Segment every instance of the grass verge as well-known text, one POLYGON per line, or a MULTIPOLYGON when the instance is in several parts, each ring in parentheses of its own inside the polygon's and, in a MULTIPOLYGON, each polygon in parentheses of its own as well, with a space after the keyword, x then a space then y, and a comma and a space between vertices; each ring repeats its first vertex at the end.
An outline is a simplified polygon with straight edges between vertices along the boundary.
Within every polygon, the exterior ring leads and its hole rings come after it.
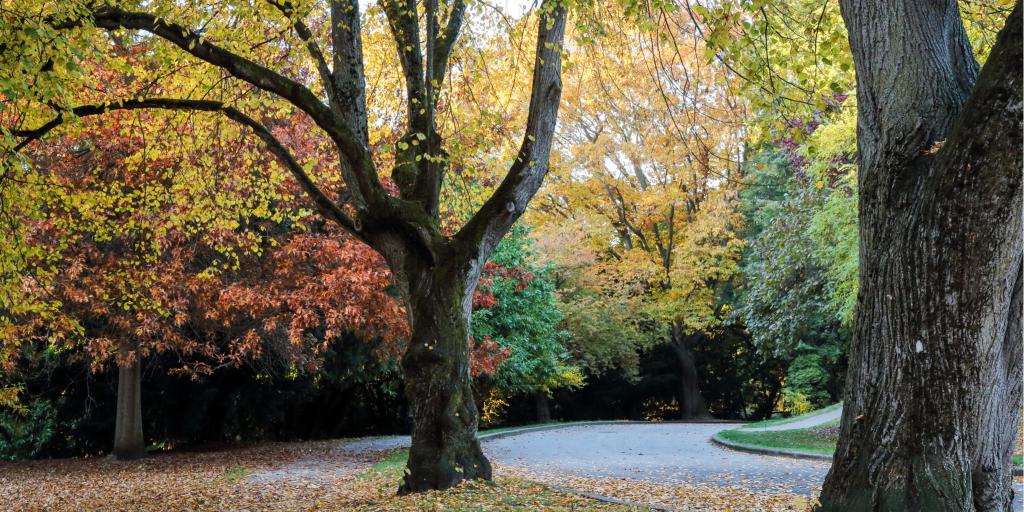
POLYGON ((727 441, 760 447, 800 451, 826 455, 830 455, 834 452, 838 436, 838 419, 812 428, 775 431, 745 431, 741 429, 723 431, 718 433, 718 437, 727 441))
POLYGON ((781 425, 814 417, 830 412, 834 411, 842 407, 842 402, 801 415, 784 418, 775 418, 752 423, 745 424, 742 428, 758 428, 770 426, 781 425))

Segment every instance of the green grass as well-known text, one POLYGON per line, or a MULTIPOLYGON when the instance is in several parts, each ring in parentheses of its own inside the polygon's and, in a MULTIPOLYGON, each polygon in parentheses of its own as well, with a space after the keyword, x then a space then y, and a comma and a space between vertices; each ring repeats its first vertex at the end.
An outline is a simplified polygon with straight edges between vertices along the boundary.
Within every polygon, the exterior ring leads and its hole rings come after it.
MULTIPOLYGON (((717 436, 724 440, 751 446, 799 451, 827 455, 833 455, 838 438, 838 433, 835 429, 825 432, 826 428, 838 426, 840 420, 834 420, 812 428, 775 431, 746 431, 742 429, 727 430, 719 432, 717 436)), ((1020 466, 1024 460, 1024 454, 1015 454, 1012 459, 1015 466, 1020 466)), ((825 409, 815 412, 819 413, 825 409)))
POLYGON ((830 406, 820 409, 801 415, 784 418, 775 418, 747 424, 740 428, 757 428, 775 425, 781 425, 821 415, 842 408, 842 402, 839 402, 830 406))
POLYGON ((839 424, 839 420, 835 420, 812 428, 777 431, 748 432, 741 429, 723 431, 718 434, 720 438, 732 442, 761 447, 791 450, 830 455, 834 452, 837 440, 837 434, 834 428, 839 424))
POLYGON ((409 451, 406 447, 392 451, 374 465, 362 475, 363 478, 380 477, 394 480, 402 477, 404 473, 409 451))
POLYGON ((240 465, 235 465, 226 469, 223 478, 229 483, 234 483, 240 481, 253 473, 253 469, 240 465))

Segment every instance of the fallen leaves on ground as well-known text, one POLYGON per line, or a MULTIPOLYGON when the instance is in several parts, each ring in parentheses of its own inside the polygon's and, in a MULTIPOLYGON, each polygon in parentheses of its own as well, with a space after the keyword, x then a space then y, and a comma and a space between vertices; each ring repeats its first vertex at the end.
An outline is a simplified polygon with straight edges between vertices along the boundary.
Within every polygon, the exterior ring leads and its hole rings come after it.
POLYGON ((591 499, 570 490, 663 508, 699 511, 807 511, 810 499, 778 490, 750 490, 737 487, 662 484, 629 479, 576 477, 557 473, 541 474, 514 467, 497 466, 495 482, 467 482, 455 488, 400 497, 395 495, 402 468, 399 451, 360 452, 340 450, 341 440, 300 443, 269 443, 256 446, 198 452, 158 453, 139 461, 121 462, 106 458, 65 459, 0 463, 0 510, 37 511, 95 510, 100 511, 243 511, 495 511, 629 511, 637 508, 591 499))
POLYGON ((466 483, 454 489, 399 497, 394 495, 398 485, 396 475, 368 471, 373 463, 381 459, 386 452, 357 454, 338 450, 339 440, 308 443, 270 443, 258 446, 214 451, 154 454, 140 461, 122 462, 106 458, 66 459, 0 463, 0 510, 35 511, 182 511, 186 510, 275 511, 348 510, 359 511, 501 511, 524 510, 584 511, 626 511, 634 508, 606 503, 514 478, 499 477, 492 483, 466 483))
POLYGON ((724 486, 664 484, 623 478, 607 478, 583 477, 552 472, 544 473, 513 467, 502 466, 495 469, 504 475, 542 483, 558 488, 566 488, 664 509, 694 511, 764 512, 805 511, 810 509, 813 499, 776 489, 755 491, 734 486, 724 486))

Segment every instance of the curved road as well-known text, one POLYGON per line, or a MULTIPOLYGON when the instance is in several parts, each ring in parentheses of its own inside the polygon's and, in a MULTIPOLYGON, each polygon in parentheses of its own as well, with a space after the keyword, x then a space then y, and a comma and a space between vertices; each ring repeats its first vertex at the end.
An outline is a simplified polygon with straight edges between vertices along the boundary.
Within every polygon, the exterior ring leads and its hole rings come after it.
MULTIPOLYGON (((537 475, 633 479, 663 484, 733 486, 759 492, 787 492, 810 496, 817 493, 830 466, 830 461, 807 460, 754 454, 727 449, 711 443, 710 438, 719 431, 737 427, 728 423, 624 423, 616 424, 580 425, 520 433, 494 439, 482 439, 483 449, 491 460, 502 465, 516 467, 537 475)), ((408 435, 361 439, 338 447, 337 451, 352 454, 367 454, 410 445, 408 435)), ((1013 510, 1023 511, 1021 497, 1024 491, 1019 483, 1015 483, 1016 497, 1013 510)), ((813 418, 814 425, 835 419, 826 414, 813 418)), ((292 475, 292 470, 306 470, 302 467, 284 468, 284 476, 292 475)), ((791 425, 787 428, 804 428, 811 425, 791 425)), ((784 430, 779 425, 770 430, 784 430)))
POLYGON ((738 486, 754 490, 788 492, 810 495, 820 486, 830 466, 830 462, 757 455, 720 448, 710 442, 711 435, 721 430, 735 428, 733 424, 711 423, 656 423, 652 424, 587 425, 535 432, 530 432, 484 442, 484 451, 496 462, 544 474, 559 473, 579 476, 625 478, 671 484, 698 484, 738 486))

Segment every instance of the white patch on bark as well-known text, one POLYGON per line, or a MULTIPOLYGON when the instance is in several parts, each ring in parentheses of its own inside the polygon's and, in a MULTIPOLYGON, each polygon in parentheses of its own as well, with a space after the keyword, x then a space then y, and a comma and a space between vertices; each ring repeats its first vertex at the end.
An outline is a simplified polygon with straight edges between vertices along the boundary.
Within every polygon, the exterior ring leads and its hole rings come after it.
POLYGON ((924 346, 922 342, 923 341, 917 340, 915 344, 915 349, 916 353, 922 353, 924 350, 924 346))

